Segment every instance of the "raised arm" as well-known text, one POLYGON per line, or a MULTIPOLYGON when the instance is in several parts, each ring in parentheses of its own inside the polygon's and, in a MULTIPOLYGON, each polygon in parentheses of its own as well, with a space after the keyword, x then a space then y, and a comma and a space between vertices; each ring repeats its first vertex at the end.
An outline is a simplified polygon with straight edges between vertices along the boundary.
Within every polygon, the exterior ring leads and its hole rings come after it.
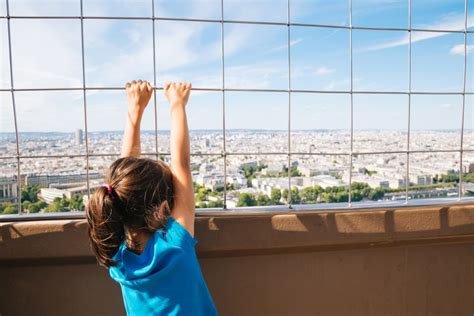
POLYGON ((121 157, 128 157, 130 156, 139 158, 141 154, 140 133, 140 126, 143 113, 150 99, 153 92, 153 88, 149 82, 140 80, 136 81, 135 80, 126 84, 126 88, 128 104, 128 108, 127 119, 124 134, 121 153, 121 157))
POLYGON ((171 211, 171 216, 177 220, 193 237, 194 235, 195 203, 190 164, 190 148, 189 135, 185 108, 188 100, 191 89, 191 83, 171 83, 167 82, 164 88, 164 93, 170 104, 171 126, 171 135, 170 139, 171 155, 171 167, 173 174, 173 180, 175 199, 174 207, 171 211))

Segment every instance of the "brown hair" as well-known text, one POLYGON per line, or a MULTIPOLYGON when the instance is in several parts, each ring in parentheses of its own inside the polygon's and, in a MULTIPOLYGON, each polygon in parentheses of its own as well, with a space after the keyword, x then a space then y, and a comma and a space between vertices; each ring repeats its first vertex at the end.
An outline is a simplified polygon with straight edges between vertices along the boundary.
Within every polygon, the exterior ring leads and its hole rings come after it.
POLYGON ((125 239, 125 227, 151 232, 164 227, 174 203, 174 198, 172 180, 172 173, 168 165, 163 161, 146 158, 124 157, 118 159, 111 164, 105 176, 105 182, 111 186, 112 190, 109 194, 108 188, 104 186, 98 188, 96 192, 92 194, 86 208, 86 216, 89 226, 88 233, 92 248, 99 264, 108 268, 117 264, 112 259, 121 244, 125 239))

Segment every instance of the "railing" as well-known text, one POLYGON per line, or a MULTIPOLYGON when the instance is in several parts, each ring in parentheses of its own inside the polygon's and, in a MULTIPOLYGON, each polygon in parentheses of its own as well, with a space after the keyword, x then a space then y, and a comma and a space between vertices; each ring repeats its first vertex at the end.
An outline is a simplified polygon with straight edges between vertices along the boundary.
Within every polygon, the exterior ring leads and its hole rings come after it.
MULTIPOLYGON (((353 25, 352 0, 349 0, 349 26, 303 23, 295 23, 291 21, 291 0, 287 1, 287 22, 271 22, 224 19, 224 0, 220 0, 221 12, 221 19, 174 18, 155 16, 155 1, 150 1, 151 16, 84 16, 83 1, 80 1, 80 16, 20 16, 10 15, 9 0, 6 0, 6 15, 0 17, 7 20, 11 89, 0 89, 3 92, 10 92, 12 102, 15 125, 16 155, 2 156, 1 159, 16 159, 18 167, 17 175, 19 192, 21 187, 20 160, 24 158, 50 158, 85 157, 87 169, 87 189, 90 195, 89 178, 89 157, 111 156, 111 154, 89 152, 87 116, 87 91, 108 90, 122 90, 122 87, 91 87, 87 85, 84 52, 84 20, 145 20, 151 22, 153 34, 153 84, 156 90, 163 90, 158 85, 156 75, 157 71, 155 45, 155 21, 201 22, 221 24, 221 45, 222 87, 218 88, 204 87, 194 88, 195 91, 213 91, 222 93, 223 150, 219 153, 207 153, 191 154, 198 156, 215 156, 223 159, 224 173, 224 188, 223 192, 224 210, 233 210, 226 205, 227 191, 227 157, 235 155, 254 155, 259 156, 286 155, 288 163, 288 196, 286 205, 245 209, 258 211, 267 210, 337 209, 348 207, 355 208, 371 206, 412 205, 423 205, 466 200, 469 203, 470 198, 462 197, 463 183, 463 157, 465 153, 474 153, 473 148, 464 148, 466 96, 474 94, 466 90, 467 75, 468 35, 474 32, 468 29, 468 0, 464 0, 464 30, 451 30, 412 28, 412 19, 411 0, 408 0, 408 28, 365 27, 353 25), (57 87, 47 88, 16 88, 14 79, 12 45, 12 38, 10 21, 14 19, 67 19, 80 20, 81 26, 82 86, 66 88, 57 87), (25 91, 82 91, 83 95, 84 123, 86 153, 70 155, 34 155, 22 156, 20 152, 15 93, 25 91), (288 84, 286 89, 270 89, 234 88, 226 86, 225 65, 225 27, 230 24, 287 26, 287 42, 288 84), (226 140, 226 92, 254 92, 287 93, 288 98, 287 151, 277 152, 228 152, 226 140), (296 89, 292 88, 291 43, 292 35, 291 31, 293 27, 344 29, 349 31, 350 61, 350 89, 338 91, 312 90, 296 89), (326 152, 297 152, 291 150, 291 128, 292 99, 291 95, 295 93, 339 94, 350 95, 350 150, 336 153, 326 152), (354 88, 353 53, 353 30, 384 31, 406 31, 409 37, 408 48, 408 91, 359 91, 354 88), (464 34, 464 52, 463 85, 462 91, 452 92, 428 91, 412 91, 412 32, 433 32, 464 34), (407 136, 406 149, 394 151, 357 151, 354 147, 354 96, 359 94, 368 95, 406 95, 408 99, 407 136), (334 155, 349 157, 349 173, 348 203, 329 205, 296 205, 292 203, 292 187, 290 167, 292 162, 292 157, 297 155, 313 155, 317 156, 334 155), (411 100, 413 95, 462 95, 462 111, 460 141, 460 149, 414 150, 410 147, 411 126, 411 100), (359 204, 352 201, 353 182, 352 175, 354 155, 378 155, 380 154, 395 154, 406 155, 405 200, 372 204, 363 203, 359 204), (440 199, 424 201, 410 201, 410 155, 416 153, 459 153, 459 172, 458 197, 451 199, 440 199)), ((158 152, 157 101, 155 93, 154 99, 155 127, 155 151, 142 154, 158 157, 170 155, 166 152, 158 152)), ((22 215, 21 199, 19 199, 18 213, 22 215)), ((45 218, 49 218, 54 215, 44 215, 45 218)), ((206 211, 217 211, 219 209, 211 209, 206 211)), ((35 215, 35 219, 43 216, 35 215)))

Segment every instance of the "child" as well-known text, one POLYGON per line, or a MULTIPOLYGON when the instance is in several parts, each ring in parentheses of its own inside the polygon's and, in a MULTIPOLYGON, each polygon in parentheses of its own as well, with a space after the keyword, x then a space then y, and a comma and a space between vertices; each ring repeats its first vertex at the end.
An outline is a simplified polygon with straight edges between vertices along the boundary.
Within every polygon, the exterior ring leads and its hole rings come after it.
POLYGON ((154 91, 149 82, 139 80, 127 83, 126 90, 128 97, 128 112, 122 148, 121 158, 112 163, 105 178, 106 183, 92 195, 86 209, 91 245, 99 264, 109 269, 110 276, 121 285, 125 308, 128 315, 218 315, 203 277, 195 251, 197 240, 194 236, 195 203, 190 166, 190 146, 185 108, 191 89, 191 83, 165 83, 164 92, 170 104, 171 120, 171 168, 164 162, 147 158, 140 158, 140 124, 143 113, 154 91))

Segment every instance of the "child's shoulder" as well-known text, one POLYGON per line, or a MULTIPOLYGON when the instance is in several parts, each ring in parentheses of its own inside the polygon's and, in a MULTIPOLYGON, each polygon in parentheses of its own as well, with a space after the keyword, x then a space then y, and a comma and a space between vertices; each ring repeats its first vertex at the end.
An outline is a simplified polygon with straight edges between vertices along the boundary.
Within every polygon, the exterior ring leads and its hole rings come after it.
POLYGON ((159 236, 169 243, 175 246, 185 249, 193 249, 197 242, 196 238, 190 235, 190 234, 178 221, 171 216, 168 216, 166 224, 164 228, 158 232, 159 236))

